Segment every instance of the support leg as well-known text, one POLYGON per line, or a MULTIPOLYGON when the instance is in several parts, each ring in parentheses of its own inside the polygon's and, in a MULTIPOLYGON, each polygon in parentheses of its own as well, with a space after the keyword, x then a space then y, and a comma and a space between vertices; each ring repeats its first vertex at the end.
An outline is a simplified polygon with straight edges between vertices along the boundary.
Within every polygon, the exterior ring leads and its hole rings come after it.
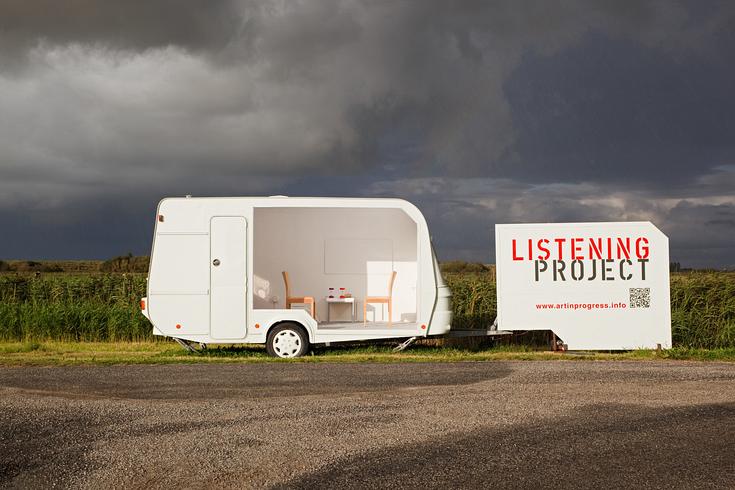
POLYGON ((393 349, 393 352, 400 352, 404 350, 414 342, 417 338, 418 337, 411 337, 397 346, 393 349))
POLYGON ((191 346, 188 342, 182 339, 173 337, 175 338, 172 338, 185 349, 190 352, 193 353, 199 353, 199 351, 198 351, 191 346))

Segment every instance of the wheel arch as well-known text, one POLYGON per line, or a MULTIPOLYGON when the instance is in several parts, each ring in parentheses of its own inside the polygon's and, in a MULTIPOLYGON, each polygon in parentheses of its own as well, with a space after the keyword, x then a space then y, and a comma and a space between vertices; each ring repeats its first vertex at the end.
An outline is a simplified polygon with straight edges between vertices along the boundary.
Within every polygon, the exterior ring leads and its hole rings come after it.
POLYGON ((267 330, 265 338, 267 343, 273 330, 278 327, 284 325, 292 325, 301 329, 305 333, 308 340, 310 344, 313 344, 313 335, 309 328, 308 328, 300 322, 292 319, 284 320, 277 321, 270 325, 267 330))

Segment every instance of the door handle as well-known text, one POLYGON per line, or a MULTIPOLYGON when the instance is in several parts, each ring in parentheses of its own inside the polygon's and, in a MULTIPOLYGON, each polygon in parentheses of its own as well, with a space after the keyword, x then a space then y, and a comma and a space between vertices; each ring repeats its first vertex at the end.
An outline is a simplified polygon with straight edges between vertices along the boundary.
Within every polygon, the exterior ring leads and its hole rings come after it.
POLYGON ((219 266, 220 264, 221 263, 219 259, 214 259, 212 263, 215 266, 219 266))

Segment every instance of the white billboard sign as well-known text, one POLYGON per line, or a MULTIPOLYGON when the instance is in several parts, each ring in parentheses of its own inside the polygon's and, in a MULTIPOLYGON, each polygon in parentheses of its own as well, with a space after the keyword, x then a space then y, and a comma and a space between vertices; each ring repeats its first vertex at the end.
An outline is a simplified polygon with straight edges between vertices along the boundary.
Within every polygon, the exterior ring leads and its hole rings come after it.
POLYGON ((552 330, 570 349, 613 350, 644 348, 671 348, 671 333, 668 238, 650 222, 612 222, 604 223, 502 224, 495 227, 497 280, 498 328, 505 330, 552 330))

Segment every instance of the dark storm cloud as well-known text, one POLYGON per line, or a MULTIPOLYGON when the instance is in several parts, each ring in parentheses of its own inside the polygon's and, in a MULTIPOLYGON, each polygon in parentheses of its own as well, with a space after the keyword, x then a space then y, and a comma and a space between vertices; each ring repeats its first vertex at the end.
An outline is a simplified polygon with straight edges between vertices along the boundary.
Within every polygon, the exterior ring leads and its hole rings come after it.
MULTIPOLYGON (((158 3, 72 4, 61 11, 58 3, 25 11, 20 3, 8 9, 6 35, 24 40, 25 78, 7 80, 7 93, 17 92, 4 112, 26 126, 38 127, 31 149, 84 166, 174 165, 180 173, 198 174, 203 159, 225 170, 232 168, 276 174, 280 169, 319 170, 331 164, 362 169, 391 157, 403 171, 420 175, 487 175, 503 165, 503 155, 513 154, 516 137, 511 107, 504 93, 504 84, 530 48, 550 55, 577 42, 590 28, 632 38, 642 45, 658 47, 679 43, 688 15, 677 6, 653 3, 622 8, 615 2, 602 2, 592 7, 575 0, 551 7, 547 2, 528 3, 521 9, 495 2, 337 2, 218 3, 210 9, 202 3, 158 3), (66 134, 55 134, 63 121, 66 134)), ((27 159, 37 161, 36 151, 27 159)))
POLYGON ((529 55, 505 84, 512 109, 517 136, 514 147, 517 154, 501 172, 514 177, 538 182, 607 180, 634 185, 668 182, 686 182, 726 163, 732 163, 735 155, 735 126, 732 121, 735 110, 735 98, 723 96, 735 85, 735 64, 722 54, 735 48, 735 43, 726 36, 713 53, 718 59, 710 60, 689 57, 684 61, 624 40, 615 40, 597 35, 586 35, 578 45, 553 56, 529 55))
POLYGON ((20 62, 29 50, 41 42, 51 45, 62 45, 72 43, 100 44, 118 48, 141 50, 172 45, 177 45, 196 50, 221 47, 234 35, 240 23, 239 10, 233 2, 227 1, 193 0, 160 0, 156 1, 136 0, 123 1, 109 0, 71 0, 67 1, 45 0, 4 0, 0 5, 0 41, 3 47, 1 60, 20 62))
POLYGON ((651 219, 672 235, 672 250, 679 246, 686 260, 697 260, 696 246, 711 264, 734 264, 735 250, 717 237, 730 233, 735 183, 735 103, 730 92, 735 83, 731 54, 735 49, 735 5, 728 3, 581 1, 548 2, 342 1, 286 2, 134 1, 10 2, 0 4, 0 229, 13 230, 13 238, 0 242, 0 256, 102 256, 129 251, 147 253, 142 237, 151 231, 149 216, 158 198, 167 194, 401 195, 419 203, 429 219, 442 256, 488 260, 494 222, 651 219), (48 227, 58 233, 53 245, 37 240, 48 227))

